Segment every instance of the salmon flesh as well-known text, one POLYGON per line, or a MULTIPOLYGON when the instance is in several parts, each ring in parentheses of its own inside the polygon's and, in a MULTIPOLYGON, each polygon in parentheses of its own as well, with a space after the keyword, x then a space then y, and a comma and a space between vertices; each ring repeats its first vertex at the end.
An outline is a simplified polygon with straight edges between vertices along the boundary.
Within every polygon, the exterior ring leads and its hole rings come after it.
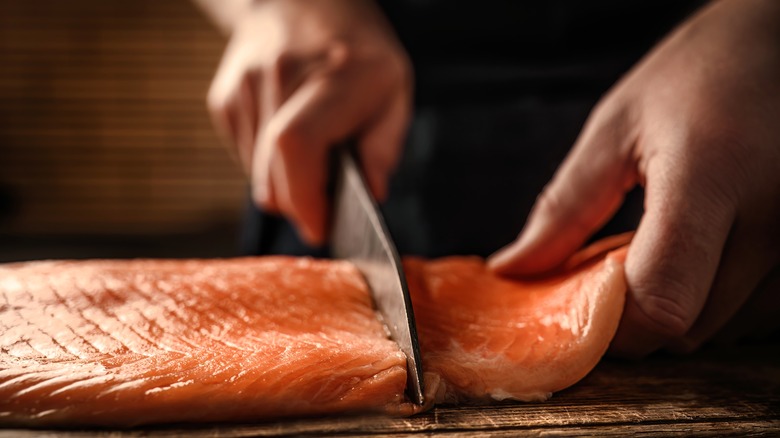
POLYGON ((622 264, 627 238, 622 237, 598 244, 574 256, 560 271, 537 280, 501 279, 488 271, 482 258, 456 257, 433 260, 410 258, 404 260, 419 331, 428 402, 418 407, 405 399, 406 358, 378 320, 366 285, 358 271, 348 262, 286 257, 263 257, 210 260, 108 260, 27 262, 0 265, 0 426, 128 426, 159 423, 250 421, 351 412, 376 412, 408 416, 438 403, 487 402, 494 400, 541 400, 583 378, 603 355, 615 331, 622 312, 625 288, 622 264))

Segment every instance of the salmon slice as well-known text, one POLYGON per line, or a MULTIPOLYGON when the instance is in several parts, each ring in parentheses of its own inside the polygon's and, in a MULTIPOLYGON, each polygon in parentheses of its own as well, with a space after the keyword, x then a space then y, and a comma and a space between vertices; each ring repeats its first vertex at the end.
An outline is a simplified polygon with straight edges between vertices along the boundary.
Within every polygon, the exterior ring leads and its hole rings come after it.
POLYGON ((412 258, 405 261, 422 347, 428 402, 425 407, 414 406, 403 397, 406 380, 405 357, 379 323, 361 275, 347 262, 275 257, 211 260, 55 261, 8 264, 0 268, 0 425, 53 426, 95 425, 121 427, 152 423, 246 421, 347 412, 380 412, 406 416, 441 402, 481 402, 506 399, 539 400, 578 381, 593 368, 609 344, 621 315, 625 291, 622 266, 626 248, 607 253, 629 241, 625 236, 598 244, 577 254, 558 273, 536 280, 505 280, 488 272, 481 258, 455 257, 428 261, 412 258))
POLYGON ((437 376, 436 402, 485 402, 509 399, 524 401, 546 400, 554 392, 571 386, 592 370, 603 355, 615 333, 622 314, 626 291, 623 264, 631 234, 604 239, 574 255, 556 272, 541 278, 526 280, 501 278, 488 271, 483 260, 476 257, 453 257, 436 260, 406 259, 404 265, 412 297, 426 375, 437 376))

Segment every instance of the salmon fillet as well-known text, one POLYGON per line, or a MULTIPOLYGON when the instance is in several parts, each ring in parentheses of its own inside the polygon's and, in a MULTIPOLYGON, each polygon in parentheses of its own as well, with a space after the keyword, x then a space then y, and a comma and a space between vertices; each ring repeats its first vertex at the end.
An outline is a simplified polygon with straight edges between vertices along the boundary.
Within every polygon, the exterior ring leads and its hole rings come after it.
POLYGON ((366 285, 354 267, 347 262, 277 257, 214 260, 48 261, 0 265, 0 425, 51 426, 95 425, 121 427, 152 423, 246 421, 347 412, 379 412, 407 416, 441 402, 481 402, 506 399, 539 400, 578 381, 593 368, 606 349, 620 319, 625 291, 622 267, 625 249, 606 255, 628 241, 624 236, 576 254, 558 273, 531 281, 501 279, 487 271, 481 258, 455 257, 429 261, 411 258, 404 261, 418 324, 429 401, 421 408, 405 400, 406 358, 377 320, 366 285))
POLYGON ((623 266, 631 234, 604 239, 576 254, 557 271, 542 278, 527 280, 501 278, 488 271, 481 258, 453 257, 436 260, 406 259, 404 265, 411 293, 425 370, 440 385, 436 390, 436 402, 488 402, 495 400, 539 401, 549 398, 552 393, 570 387, 590 372, 604 354, 617 329, 623 309, 626 289, 623 266))
POLYGON ((4 424, 49 425, 81 424, 122 426, 161 422, 215 421, 244 420, 348 411, 389 410, 401 406, 406 378, 405 357, 394 342, 388 340, 373 311, 367 289, 356 269, 346 262, 271 257, 233 260, 176 261, 89 261, 39 262, 10 265, 0 270, 0 289, 3 295, 0 367, 0 421, 4 424))

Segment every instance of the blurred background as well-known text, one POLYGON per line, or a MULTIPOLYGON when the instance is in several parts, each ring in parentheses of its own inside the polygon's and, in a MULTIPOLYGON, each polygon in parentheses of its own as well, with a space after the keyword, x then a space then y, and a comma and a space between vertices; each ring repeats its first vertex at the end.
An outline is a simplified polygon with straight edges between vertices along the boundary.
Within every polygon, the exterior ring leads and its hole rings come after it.
POLYGON ((226 41, 188 0, 136 0, 125 2, 99 0, 39 1, 0 0, 0 261, 50 258, 227 256, 237 254, 237 234, 246 188, 240 171, 215 136, 205 108, 205 95, 226 41))

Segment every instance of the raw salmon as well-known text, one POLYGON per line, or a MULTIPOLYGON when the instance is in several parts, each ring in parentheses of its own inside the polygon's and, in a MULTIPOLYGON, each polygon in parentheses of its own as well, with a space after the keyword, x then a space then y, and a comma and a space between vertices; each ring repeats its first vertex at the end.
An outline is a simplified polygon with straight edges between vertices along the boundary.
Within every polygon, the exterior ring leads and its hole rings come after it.
POLYGON ((394 342, 388 340, 374 313, 366 287, 356 269, 346 262, 271 257, 249 259, 197 261, 107 261, 41 262, 10 265, 0 271, 2 329, 0 363, 0 424, 65 425, 80 424, 122 426, 160 422, 229 421, 348 411, 393 410, 401 406, 406 379, 405 358, 394 342))
MULTIPOLYGON (((406 381, 405 358, 395 343, 388 339, 373 310, 367 288, 359 273, 348 262, 274 257, 221 260, 52 261, 11 264, 0 267, 0 425, 57 426, 98 425, 119 427, 150 423, 244 421, 345 412, 381 412, 406 416, 424 409, 411 404, 402 396, 406 381)), ((622 310, 625 289, 621 264, 625 249, 606 255, 608 251, 628 242, 623 236, 578 253, 559 272, 545 278, 525 281, 498 278, 486 270, 482 259, 458 257, 427 261, 420 259, 405 259, 423 354, 428 403, 465 401, 478 402, 495 399, 538 400, 579 380, 598 362, 614 333, 622 310)))
POLYGON ((605 352, 616 330, 622 313, 626 288, 622 266, 631 235, 620 235, 599 242, 573 256, 556 273, 532 280, 505 279, 489 272, 481 258, 454 257, 437 260, 406 259, 404 263, 416 316, 424 368, 428 374, 440 376, 436 401, 457 402, 483 402, 508 399, 527 401, 547 399, 554 392, 570 386, 580 380, 594 367, 605 352))

